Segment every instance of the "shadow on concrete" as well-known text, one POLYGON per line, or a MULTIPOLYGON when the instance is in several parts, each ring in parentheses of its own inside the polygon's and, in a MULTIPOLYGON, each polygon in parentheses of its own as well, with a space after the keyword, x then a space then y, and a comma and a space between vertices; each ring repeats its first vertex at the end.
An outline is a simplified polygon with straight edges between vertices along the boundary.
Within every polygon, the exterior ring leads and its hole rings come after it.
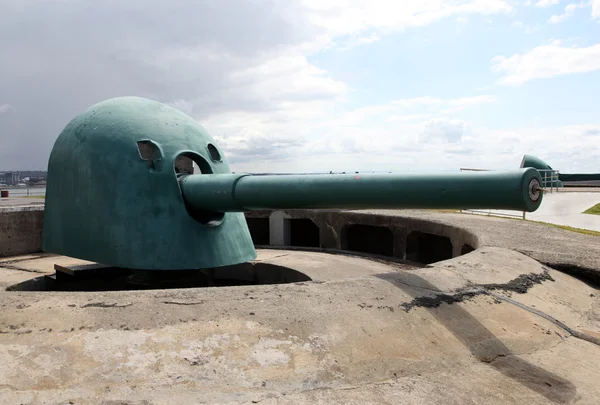
MULTIPOLYGON (((526 361, 516 355, 489 330, 474 317, 461 307, 455 304, 424 308, 443 325, 459 340, 465 345, 478 360, 487 363, 503 374, 530 389, 542 395, 552 402, 562 404, 571 402, 575 397, 577 392, 576 388, 571 382, 526 361)), ((423 295, 423 289, 435 291, 440 291, 437 287, 417 275, 404 273, 388 273, 375 276, 388 282, 415 298, 423 295)))
POLYGON ((555 270, 571 276, 581 281, 593 289, 600 290, 600 272, 596 269, 591 268, 587 268, 580 266, 569 264, 554 263, 542 262, 545 266, 551 268, 555 270))
POLYGON ((120 291, 143 290, 158 290, 192 288, 223 287, 250 285, 264 285, 294 283, 312 281, 310 277, 303 273, 294 269, 269 263, 253 262, 248 262, 240 264, 209 269, 191 270, 135 270, 99 265, 56 266, 56 273, 35 278, 6 287, 6 291, 120 291))

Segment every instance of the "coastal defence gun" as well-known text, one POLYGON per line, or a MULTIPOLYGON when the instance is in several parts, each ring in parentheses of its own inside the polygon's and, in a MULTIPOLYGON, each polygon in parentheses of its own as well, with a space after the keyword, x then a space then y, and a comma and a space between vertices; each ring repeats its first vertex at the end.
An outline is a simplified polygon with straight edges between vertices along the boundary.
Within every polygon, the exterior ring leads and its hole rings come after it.
POLYGON ((95 104, 69 122, 56 140, 49 159, 42 250, 123 269, 156 270, 188 270, 235 265, 255 259, 256 253, 243 211, 266 209, 396 209, 419 208, 428 209, 502 209, 532 212, 540 206, 543 194, 539 172, 532 168, 504 171, 428 174, 367 174, 255 175, 231 173, 226 157, 213 138, 192 118, 174 108, 155 101, 137 97, 119 97, 95 104), (200 173, 194 174, 193 163, 197 165, 200 173))

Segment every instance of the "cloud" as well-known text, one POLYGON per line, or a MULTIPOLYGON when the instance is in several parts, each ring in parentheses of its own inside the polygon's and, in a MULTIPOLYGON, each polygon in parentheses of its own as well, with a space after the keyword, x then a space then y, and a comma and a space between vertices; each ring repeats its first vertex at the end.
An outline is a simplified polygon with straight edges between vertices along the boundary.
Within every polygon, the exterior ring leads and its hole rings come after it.
POLYGON ((15 1, 0 14, 0 47, 3 51, 3 60, 0 66, 0 93, 20 108, 11 125, 0 122, 0 132, 13 138, 14 148, 28 157, 19 161, 13 160, 16 150, 1 150, 0 159, 3 165, 34 165, 43 169, 55 138, 70 119, 93 103, 116 96, 135 95, 155 99, 178 107, 201 121, 216 114, 239 111, 250 113, 281 110, 290 105, 296 106, 306 100, 336 100, 348 90, 345 84, 326 77, 325 73, 308 63, 298 46, 313 40, 314 32, 294 4, 282 9, 279 2, 267 0, 249 1, 224 0, 217 5, 211 1, 189 1, 177 0, 165 2, 135 0, 127 2, 109 0, 101 2, 70 1, 66 2, 15 1))
POLYGON ((569 18, 573 16, 577 8, 580 8, 585 7, 585 4, 568 4, 565 8, 563 14, 559 15, 554 15, 549 19, 549 23, 553 23, 554 24, 562 22, 569 18))
POLYGON ((495 96, 487 95, 478 96, 464 97, 452 99, 444 99, 436 97, 420 97, 408 99, 395 100, 390 103, 393 105, 405 107, 410 107, 419 105, 432 106, 449 106, 455 108, 462 108, 473 105, 496 102, 495 96))
MULTIPOLYGON (((4 0, 8 5, 0 16, 0 49, 4 50, 0 72, 0 94, 18 109, 9 108, 0 118, 0 134, 10 134, 0 150, 1 168, 44 168, 53 141, 72 116, 99 100, 122 95, 137 95, 166 102, 197 118, 217 140, 235 171, 424 170, 453 170, 459 165, 488 168, 518 167, 521 153, 537 153, 562 170, 569 158, 557 152, 577 152, 571 141, 592 156, 599 156, 598 125, 556 128, 522 128, 510 132, 476 127, 458 114, 497 101, 493 95, 485 95, 443 98, 433 94, 380 101, 372 105, 360 105, 350 85, 311 63, 312 57, 328 50, 345 50, 377 41, 390 33, 426 26, 446 18, 462 18, 512 12, 509 2, 494 0, 411 0, 401 1, 365 0, 233 0, 211 1, 173 0, 165 3, 152 0, 87 2, 72 0, 56 2, 4 0)), ((519 82, 525 73, 525 81, 551 74, 588 67, 595 48, 561 48, 560 44, 548 44, 543 55, 515 55, 494 61, 505 80, 519 82), (562 52, 577 52, 578 57, 565 58, 562 52)), ((579 159, 580 168, 596 165, 593 160, 579 159)))
POLYGON ((412 171, 433 172, 456 170, 460 167, 487 169, 511 169, 518 168, 523 154, 532 154, 540 157, 562 172, 598 172, 597 160, 600 155, 599 135, 592 135, 600 129, 600 123, 596 124, 557 127, 525 126, 508 130, 497 130, 476 126, 461 120, 435 119, 422 122, 377 128, 345 128, 346 136, 322 138, 321 142, 316 141, 300 147, 304 157, 301 165, 295 160, 277 160, 253 166, 266 171, 301 171, 307 168, 317 171, 386 171, 390 170, 402 172, 412 171), (314 147, 316 153, 307 153, 314 147))
POLYGON ((600 129, 598 128, 591 128, 584 131, 583 134, 587 136, 600 136, 600 129))
POLYGON ((295 156, 295 152, 304 145, 302 138, 293 138, 275 135, 270 133, 255 133, 250 132, 228 137, 215 137, 222 148, 227 151, 227 157, 229 162, 233 164, 246 163, 256 160, 281 160, 295 156))
POLYGON ((259 121, 254 124, 237 119, 234 124, 257 129, 253 134, 247 133, 242 136, 238 146, 236 138, 226 137, 224 142, 234 142, 224 144, 229 156, 234 153, 233 167, 237 171, 366 171, 435 171, 456 170, 459 166, 490 169, 508 169, 518 167, 522 155, 528 153, 540 156, 562 171, 576 170, 593 172, 597 170, 597 158, 600 154, 600 144, 598 138, 600 123, 559 127, 525 126, 508 130, 500 130, 474 125, 466 120, 438 115, 443 106, 428 113, 400 116, 406 120, 389 120, 385 118, 395 116, 396 110, 373 109, 366 112, 364 108, 348 111, 338 120, 329 121, 327 113, 311 119, 320 124, 306 128, 299 116, 285 124, 259 121), (572 154, 582 150, 586 152, 573 161, 572 154), (261 138, 261 134, 269 134, 269 139, 261 138))
POLYGON ((497 81, 502 85, 521 85, 531 80, 542 79, 571 74, 591 72, 600 69, 600 43, 587 47, 575 47, 569 48, 560 46, 557 42, 547 45, 539 46, 524 54, 516 54, 509 57, 497 56, 492 59, 492 71, 505 75, 497 81))
POLYGON ((155 0, 97 1, 64 0, 56 2, 37 0, 4 0, 0 21, 0 47, 3 57, 0 66, 0 94, 19 107, 10 121, 0 121, 0 133, 11 137, 11 149, 0 150, 0 161, 10 166, 26 165, 44 169, 54 139, 71 118, 92 104, 108 98, 127 95, 146 97, 174 105, 204 123, 236 149, 234 155, 251 155, 242 145, 239 137, 255 137, 257 146, 264 145, 266 136, 281 145, 280 133, 295 139, 306 133, 313 133, 335 115, 339 105, 349 99, 353 90, 348 84, 309 62, 309 56, 331 49, 346 49, 376 41, 389 33, 432 24, 445 18, 473 15, 488 15, 511 12, 512 7, 503 0, 408 0, 400 2, 393 0, 221 0, 176 0, 161 2, 155 0), (289 123, 301 123, 299 127, 289 130, 289 123))
POLYGON ((475 150, 464 145, 460 145, 458 146, 452 146, 448 147, 444 150, 446 154, 457 155, 470 155, 475 153, 476 151, 475 150))
POLYGON ((530 34, 535 32, 539 30, 542 26, 539 24, 531 25, 523 23, 525 22, 520 21, 516 21, 511 24, 511 25, 516 28, 523 29, 523 30, 526 34, 530 34))
POLYGON ((420 142, 424 143, 443 142, 457 143, 461 141, 463 137, 471 135, 471 127, 465 122, 460 120, 456 120, 445 118, 440 119, 433 119, 426 123, 424 130, 420 138, 420 142))
POLYGON ((352 33, 375 29, 382 30, 399 30, 412 27, 424 26, 454 15, 461 16, 472 14, 478 14, 487 15, 510 12, 514 9, 508 2, 500 0, 461 0, 455 1, 433 0, 426 1, 420 0, 405 0, 401 2, 390 0, 304 0, 303 5, 309 21, 315 26, 322 28, 326 34, 335 37, 347 35, 352 33))
POLYGON ((559 2, 559 0, 539 0, 535 4, 534 3, 535 7, 543 8, 558 4, 559 2))
POLYGON ((593 18, 600 18, 600 0, 591 0, 591 8, 592 6, 591 14, 593 18))
POLYGON ((490 104, 496 101, 495 97, 488 95, 480 95, 482 96, 462 97, 450 99, 428 96, 404 99, 396 99, 384 104, 377 104, 345 111, 335 117, 328 117, 327 121, 321 125, 327 128, 345 128, 353 126, 367 126, 374 128, 392 122, 414 122, 426 120, 445 115, 455 113, 477 105, 490 104))
POLYGON ((16 109, 12 106, 8 104, 1 104, 0 107, 0 114, 6 113, 10 111, 16 111, 16 109))
MULTIPOLYGON (((468 124, 445 116, 444 111, 451 109, 462 110, 495 102, 495 98, 487 95, 449 99, 434 97, 423 97, 391 100, 387 103, 349 109, 344 103, 333 107, 324 101, 303 105, 303 108, 292 111, 253 113, 227 113, 216 115, 202 123, 215 136, 236 170, 247 171, 257 170, 261 171, 356 170, 352 161, 360 167, 375 166, 392 156, 411 166, 418 165, 418 161, 412 161, 414 155, 431 148, 430 142, 440 143, 457 142, 456 131, 468 132, 468 124)), ((445 153, 442 147, 437 153, 445 153)))

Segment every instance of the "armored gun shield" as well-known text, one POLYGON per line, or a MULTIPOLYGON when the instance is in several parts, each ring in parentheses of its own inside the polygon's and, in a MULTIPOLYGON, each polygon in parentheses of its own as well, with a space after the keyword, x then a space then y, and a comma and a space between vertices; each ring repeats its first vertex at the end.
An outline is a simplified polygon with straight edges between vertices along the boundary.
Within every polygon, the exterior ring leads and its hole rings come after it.
POLYGON ((243 213, 206 213, 197 210, 189 211, 177 181, 178 176, 192 173, 192 160, 203 174, 230 174, 227 160, 212 137, 194 119, 175 109, 155 101, 134 97, 126 97, 107 100, 92 106, 71 121, 57 138, 49 159, 42 250, 122 268, 153 270, 209 268, 246 262, 255 258, 256 254, 243 213))

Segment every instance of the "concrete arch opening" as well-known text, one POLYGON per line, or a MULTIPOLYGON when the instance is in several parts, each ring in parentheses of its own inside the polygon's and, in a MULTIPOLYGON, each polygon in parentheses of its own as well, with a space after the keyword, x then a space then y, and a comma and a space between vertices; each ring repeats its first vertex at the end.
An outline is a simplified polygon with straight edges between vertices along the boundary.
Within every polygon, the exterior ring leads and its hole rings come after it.
POLYGON ((387 256, 394 256, 394 237, 392 232, 388 227, 359 224, 353 224, 347 226, 344 233, 346 238, 344 245, 347 250, 352 251, 387 256))
POLYGON ((305 218, 290 218, 284 220, 287 226, 289 233, 289 246, 320 248, 320 232, 319 228, 311 219, 305 218))
POLYGON ((246 219, 248 226, 254 245, 262 246, 266 246, 270 245, 270 222, 269 218, 250 218, 246 217, 246 219))
POLYGON ((460 254, 463 255, 471 252, 475 250, 471 245, 467 244, 463 244, 461 247, 461 251, 460 254))
POLYGON ((407 237, 406 246, 406 259, 416 262, 427 264, 449 259, 453 257, 453 249, 451 241, 448 237, 416 231, 412 231, 407 237))

